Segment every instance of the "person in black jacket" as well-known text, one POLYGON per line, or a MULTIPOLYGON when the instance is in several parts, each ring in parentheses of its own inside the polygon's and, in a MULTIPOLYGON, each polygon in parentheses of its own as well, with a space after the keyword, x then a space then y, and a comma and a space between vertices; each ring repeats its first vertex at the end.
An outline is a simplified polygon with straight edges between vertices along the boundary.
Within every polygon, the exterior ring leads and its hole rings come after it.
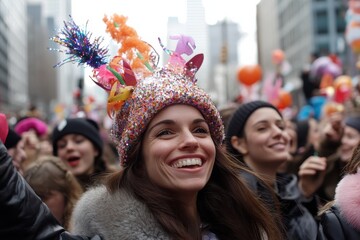
POLYGON ((351 240, 360 239, 360 190, 359 186, 360 176, 360 142, 354 151, 351 159, 347 165, 346 165, 344 178, 339 182, 336 188, 335 200, 326 204, 320 213, 321 221, 320 229, 324 232, 325 237, 329 240, 351 240))
MULTIPOLYGON (((77 240, 89 240, 89 237, 72 235, 65 231, 63 227, 59 224, 48 208, 40 199, 17 171, 13 165, 11 157, 7 152, 6 148, 0 140, 0 227, 0 239, 20 239, 25 240, 44 239, 77 240)), ((98 236, 94 236, 91 240, 97 240, 102 239, 98 236)), ((2 122, 0 124, 8 124, 2 122)))

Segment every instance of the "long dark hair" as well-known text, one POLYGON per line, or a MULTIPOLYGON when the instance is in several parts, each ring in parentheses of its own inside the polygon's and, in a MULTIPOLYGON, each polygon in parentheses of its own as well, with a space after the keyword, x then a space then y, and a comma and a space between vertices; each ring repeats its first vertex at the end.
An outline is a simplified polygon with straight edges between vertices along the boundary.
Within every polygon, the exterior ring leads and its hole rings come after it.
MULTIPOLYGON (((217 146, 217 152, 213 172, 206 186, 198 193, 197 204, 199 214, 202 222, 207 224, 208 230, 216 234, 219 239, 262 239, 266 236, 270 240, 275 240, 282 239, 282 233, 280 230, 280 224, 266 208, 264 204, 258 199, 241 178, 239 173, 242 171, 249 171, 240 165, 237 160, 226 154, 222 147, 217 146)), ((189 219, 185 217, 178 201, 168 192, 153 184, 146 173, 140 151, 142 145, 138 144, 130 151, 128 158, 131 163, 125 167, 123 171, 110 175, 107 181, 107 186, 110 192, 115 193, 120 187, 131 193, 138 199, 146 204, 154 216, 166 232, 175 239, 202 239, 202 229, 200 229, 200 223, 195 219, 189 219)))
POLYGON ((354 150, 352 154, 352 156, 350 160, 346 165, 344 169, 344 174, 353 174, 357 173, 357 171, 360 166, 360 141, 354 150))

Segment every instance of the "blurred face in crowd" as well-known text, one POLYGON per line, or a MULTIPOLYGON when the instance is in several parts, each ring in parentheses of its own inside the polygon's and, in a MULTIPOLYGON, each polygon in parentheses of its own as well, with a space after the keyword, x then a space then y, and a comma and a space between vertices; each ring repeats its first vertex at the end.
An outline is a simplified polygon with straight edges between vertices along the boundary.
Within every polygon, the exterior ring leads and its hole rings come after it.
POLYGON ((285 123, 285 130, 289 137, 289 151, 291 154, 295 154, 297 150, 297 138, 296 127, 295 123, 291 122, 290 120, 286 120, 285 123))
POLYGON ((13 163, 16 169, 22 174, 23 174, 22 168, 21 167, 22 163, 26 160, 26 153, 24 149, 24 141, 22 140, 20 140, 15 147, 8 149, 8 152, 10 156, 12 156, 13 163))
POLYGON ((61 225, 62 224, 63 224, 64 219, 64 215, 66 202, 64 195, 60 192, 55 190, 53 190, 46 196, 42 197, 43 202, 47 205, 51 212, 61 225))
POLYGON ((243 156, 245 163, 254 170, 257 170, 261 172, 265 169, 277 169, 282 163, 288 159, 289 155, 289 147, 288 149, 289 136, 285 131, 285 123, 281 116, 277 112, 277 111, 271 108, 261 108, 254 111, 247 121, 244 127, 244 137, 232 140, 233 145, 243 156))
POLYGON ((360 133, 354 128, 347 126, 345 126, 344 129, 344 134, 341 140, 340 155, 341 160, 345 161, 349 161, 352 155, 354 149, 355 149, 358 144, 360 140, 360 133))
POLYGON ((155 184, 163 188, 174 192, 186 197, 186 193, 196 193, 203 188, 209 179, 212 171, 215 159, 215 145, 211 137, 209 127, 201 113, 196 108, 186 105, 173 105, 159 112, 150 123, 144 136, 142 151, 146 170, 151 181, 155 184))
POLYGON ((309 121, 308 140, 307 138, 308 143, 306 144, 311 144, 313 145, 315 150, 319 150, 320 135, 319 126, 318 122, 315 119, 311 118, 310 117, 309 121))
POLYGON ((94 166, 95 158, 98 154, 98 150, 94 146, 90 140, 79 134, 68 134, 63 137, 56 143, 58 151, 57 150, 58 157, 62 159, 65 163, 65 164, 69 166, 72 172, 75 176, 88 175, 94 173, 94 166))

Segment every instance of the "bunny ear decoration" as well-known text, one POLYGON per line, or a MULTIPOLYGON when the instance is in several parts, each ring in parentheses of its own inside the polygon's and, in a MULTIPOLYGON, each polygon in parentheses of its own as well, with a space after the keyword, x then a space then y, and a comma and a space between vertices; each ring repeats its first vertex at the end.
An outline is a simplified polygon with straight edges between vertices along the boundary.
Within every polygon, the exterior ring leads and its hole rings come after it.
POLYGON ((187 62, 186 61, 185 67, 186 71, 186 75, 194 79, 194 77, 197 71, 198 71, 202 64, 204 59, 204 54, 197 54, 187 62))

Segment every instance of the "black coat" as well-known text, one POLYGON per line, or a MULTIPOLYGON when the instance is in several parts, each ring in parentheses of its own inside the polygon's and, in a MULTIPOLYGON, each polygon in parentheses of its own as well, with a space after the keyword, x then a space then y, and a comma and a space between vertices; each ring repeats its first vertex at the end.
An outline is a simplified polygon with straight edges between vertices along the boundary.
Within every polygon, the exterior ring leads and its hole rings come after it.
MULTIPOLYGON (((318 228, 318 224, 312 215, 316 213, 316 201, 312 201, 308 203, 303 203, 301 195, 297 185, 298 181, 295 175, 285 174, 277 175, 277 190, 276 194, 280 205, 280 213, 282 218, 282 222, 286 231, 287 239, 294 240, 315 240, 323 239, 321 233, 318 228), (308 209, 315 209, 313 214, 308 209), (308 208, 303 204, 307 204, 310 207, 308 208)), ((273 210, 275 205, 270 192, 255 176, 245 172, 241 174, 248 184, 265 203, 269 205, 269 208, 273 210)))
POLYGON ((324 233, 325 238, 328 240, 359 240, 360 238, 360 232, 353 228, 349 223, 345 222, 344 218, 341 216, 338 208, 335 204, 335 206, 333 206, 328 210, 321 216, 321 228, 324 233))
MULTIPOLYGON (((74 236, 66 232, 59 224, 53 216, 48 208, 35 193, 13 166, 11 157, 8 155, 7 150, 0 140, 0 239, 13 240, 17 239, 26 240, 42 240, 49 239, 53 240, 57 239, 66 240, 84 240, 90 238, 78 236, 74 236)), ((97 235, 93 240, 100 239, 97 235)))

